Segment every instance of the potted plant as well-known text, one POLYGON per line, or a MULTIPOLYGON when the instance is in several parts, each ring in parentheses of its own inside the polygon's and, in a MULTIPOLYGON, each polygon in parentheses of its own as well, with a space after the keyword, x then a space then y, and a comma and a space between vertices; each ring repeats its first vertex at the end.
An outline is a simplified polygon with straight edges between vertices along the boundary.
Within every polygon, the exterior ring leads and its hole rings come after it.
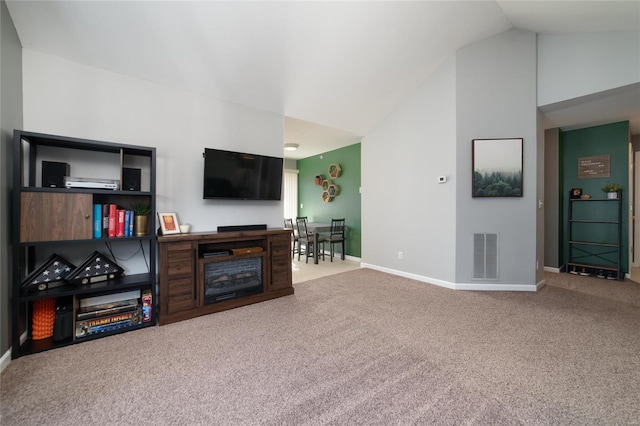
POLYGON ((148 231, 148 217, 151 210, 150 206, 145 203, 138 203, 133 205, 132 209, 134 212, 134 231, 136 236, 142 236, 147 235, 148 231))
POLYGON ((622 190, 622 186, 617 184, 609 183, 602 188, 603 191, 607 193, 607 198, 611 199, 615 199, 618 198, 618 192, 622 190))

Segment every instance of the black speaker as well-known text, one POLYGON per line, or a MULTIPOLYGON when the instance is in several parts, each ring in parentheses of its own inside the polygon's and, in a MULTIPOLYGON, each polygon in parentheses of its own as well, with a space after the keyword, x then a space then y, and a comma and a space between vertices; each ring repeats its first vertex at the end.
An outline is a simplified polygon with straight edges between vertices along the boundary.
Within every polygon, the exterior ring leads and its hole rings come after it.
POLYGON ((55 320, 54 322, 53 341, 59 341, 67 339, 71 339, 73 335, 73 313, 72 306, 68 305, 58 305, 56 308, 55 320))
POLYGON ((42 161, 42 187, 64 188, 64 176, 70 176, 70 165, 67 163, 60 162, 42 161))
POLYGON ((122 183, 122 190, 139 191, 141 190, 141 169, 131 168, 123 168, 122 175, 123 180, 122 183))
POLYGON ((243 231, 264 230, 268 229, 266 224, 258 224, 256 225, 247 225, 225 226, 217 226, 217 230, 219 233, 224 232, 236 232, 243 231))

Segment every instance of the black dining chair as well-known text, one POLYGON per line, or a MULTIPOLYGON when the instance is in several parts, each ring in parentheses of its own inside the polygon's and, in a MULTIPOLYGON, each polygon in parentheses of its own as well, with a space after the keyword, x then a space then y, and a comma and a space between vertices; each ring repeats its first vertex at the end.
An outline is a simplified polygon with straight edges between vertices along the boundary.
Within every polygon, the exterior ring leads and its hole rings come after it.
POLYGON ((308 219, 306 216, 302 217, 298 216, 300 217, 296 217, 295 228, 296 231, 298 236, 298 252, 297 250, 298 257, 298 261, 300 261, 300 258, 301 254, 305 253, 306 254, 307 247, 306 242, 306 233, 305 235, 301 234, 299 220, 303 220, 307 221, 308 219), (304 253, 303 251, 302 244, 306 244, 304 246, 304 253))
POLYGON ((313 233, 308 232, 308 228, 307 225, 308 221, 307 217, 298 217, 296 220, 298 230, 300 250, 298 252, 298 260, 300 260, 300 255, 301 247, 304 243, 305 247, 305 263, 308 263, 308 258, 311 257, 313 258, 316 251, 318 251, 319 246, 322 245, 322 258, 324 261, 324 242, 326 241, 326 237, 319 236, 317 237, 318 247, 315 247, 314 244, 315 239, 313 233))
POLYGON ((293 219, 289 218, 284 218, 284 228, 291 228, 292 246, 292 259, 294 255, 295 257, 295 253, 299 252, 300 248, 299 235, 297 228, 297 226, 293 224, 293 219))
POLYGON ((332 219, 331 222, 330 234, 327 238, 327 242, 329 242, 330 246, 330 254, 331 262, 333 261, 334 253, 334 247, 337 243, 341 245, 341 259, 345 261, 345 219, 344 218, 340 219, 332 219))

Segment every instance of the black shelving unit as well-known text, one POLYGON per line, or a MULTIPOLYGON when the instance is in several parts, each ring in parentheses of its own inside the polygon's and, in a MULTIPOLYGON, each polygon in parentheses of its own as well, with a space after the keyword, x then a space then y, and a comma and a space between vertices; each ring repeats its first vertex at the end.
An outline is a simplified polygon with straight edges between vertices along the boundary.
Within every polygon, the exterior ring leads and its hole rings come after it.
POLYGON ((12 233, 12 278, 11 301, 12 358, 95 339, 109 335, 155 325, 157 321, 157 292, 155 219, 156 209, 156 148, 76 138, 15 130, 13 150, 12 233), (77 338, 75 333, 76 311, 82 298, 111 295, 132 290, 151 293, 151 317, 145 321, 102 333, 77 338), (107 256, 120 250, 136 253, 130 260, 113 259, 124 271, 123 275, 111 279, 79 285, 67 283, 42 290, 22 288, 23 281, 52 254, 62 255, 76 266, 96 248, 107 256), (123 190, 122 185, 118 189, 42 187, 42 160, 69 163, 72 177, 75 169, 94 172, 100 176, 79 176, 123 181, 123 168, 140 168, 143 177, 141 190, 123 190), (115 204, 124 209, 131 209, 138 203, 149 204, 150 211, 147 235, 109 238, 93 238, 93 204, 115 204), (72 322, 65 325, 71 329, 66 332, 72 336, 54 341, 53 337, 33 340, 32 320, 33 304, 42 299, 54 299, 72 307, 72 322), (126 266, 138 262, 131 272, 126 266))
POLYGON ((568 232, 566 272, 582 275, 587 275, 624 281, 624 273, 622 266, 622 191, 618 191, 617 198, 589 199, 570 199, 568 207, 568 232))

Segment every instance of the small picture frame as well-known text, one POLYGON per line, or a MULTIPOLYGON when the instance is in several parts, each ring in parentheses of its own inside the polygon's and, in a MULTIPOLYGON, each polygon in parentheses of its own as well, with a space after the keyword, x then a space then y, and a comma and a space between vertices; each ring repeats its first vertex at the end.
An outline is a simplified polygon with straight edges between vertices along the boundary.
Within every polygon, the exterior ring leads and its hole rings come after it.
POLYGON ((573 199, 580 199, 582 194, 582 188, 572 188, 571 191, 570 198, 573 199))
POLYGON ((170 212, 164 213, 158 212, 158 217, 162 234, 163 235, 180 234, 181 232, 179 226, 179 224, 176 213, 170 212))

